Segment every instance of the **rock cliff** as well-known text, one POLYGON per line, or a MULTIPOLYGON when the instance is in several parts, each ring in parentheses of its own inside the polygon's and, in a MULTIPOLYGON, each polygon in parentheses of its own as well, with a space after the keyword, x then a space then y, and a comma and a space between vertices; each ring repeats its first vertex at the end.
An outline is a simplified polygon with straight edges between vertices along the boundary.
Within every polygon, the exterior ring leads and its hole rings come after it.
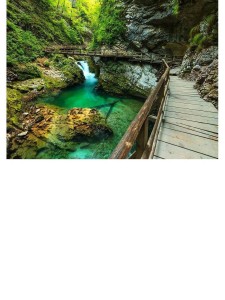
MULTIPOLYGON (((123 38, 119 37, 116 43, 109 47, 125 51, 136 51, 157 56, 160 55, 163 57, 182 56, 184 59, 181 70, 181 74, 187 78, 193 80, 198 80, 197 86, 202 95, 205 99, 216 103, 216 95, 217 77, 215 65, 215 61, 218 57, 217 37, 218 31, 218 20, 217 16, 218 8, 218 0, 161 0, 157 1, 153 0, 133 0, 127 1, 122 1, 124 9, 123 17, 126 24, 126 30, 123 38), (205 73, 205 67, 213 63, 214 72, 206 83, 207 89, 202 89, 200 82, 202 82, 201 75, 205 73), (201 66, 196 74, 196 65, 201 66), (209 91, 208 81, 210 81, 212 86, 209 91), (209 97, 205 96, 208 91, 209 97)), ((109 62, 101 62, 100 82, 99 83, 100 88, 108 92, 114 91, 118 94, 123 94, 128 88, 131 94, 144 96, 149 92, 156 82, 158 68, 148 65, 137 65, 127 62, 122 64, 115 61, 113 63, 109 62), (142 84, 145 76, 145 83, 149 82, 148 86, 142 84), (117 76, 112 76, 113 71, 117 71, 117 76)))

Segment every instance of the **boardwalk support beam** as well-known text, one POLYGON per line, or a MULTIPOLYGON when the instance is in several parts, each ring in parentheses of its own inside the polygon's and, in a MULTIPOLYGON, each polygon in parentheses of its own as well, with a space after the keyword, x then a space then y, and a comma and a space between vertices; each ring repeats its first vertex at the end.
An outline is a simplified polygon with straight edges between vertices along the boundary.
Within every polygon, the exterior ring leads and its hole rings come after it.
MULTIPOLYGON (((169 77, 169 73, 170 69, 167 63, 163 61, 165 68, 164 74, 163 74, 156 87, 152 91, 139 112, 136 117, 130 125, 127 131, 116 148, 113 152, 110 158, 113 159, 125 159, 130 158, 129 154, 136 142, 136 154, 131 156, 133 158, 144 158, 143 155, 147 146, 148 138, 148 131, 149 115, 151 114, 154 107, 160 107, 160 113, 162 112, 162 108, 165 100, 168 89, 169 77)), ((154 128, 158 125, 160 117, 159 113, 158 113, 154 128)), ((153 132, 153 135, 157 133, 156 128, 153 132)), ((148 149, 151 149, 152 145, 150 145, 148 149)))

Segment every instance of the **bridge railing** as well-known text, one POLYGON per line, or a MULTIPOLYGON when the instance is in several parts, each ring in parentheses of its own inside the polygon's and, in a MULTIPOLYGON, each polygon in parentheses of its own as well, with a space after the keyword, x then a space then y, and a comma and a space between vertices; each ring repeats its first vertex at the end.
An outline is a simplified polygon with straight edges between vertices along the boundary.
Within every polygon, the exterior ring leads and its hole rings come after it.
POLYGON ((144 62, 154 64, 161 64, 163 58, 164 59, 168 61, 172 64, 178 63, 181 64, 183 56, 175 56, 167 57, 162 55, 158 55, 153 53, 152 54, 148 54, 141 52, 126 52, 118 50, 111 50, 103 49, 95 50, 91 50, 75 47, 77 46, 62 45, 64 46, 59 46, 47 47, 45 50, 46 53, 64 54, 74 56, 83 56, 102 57, 109 58, 126 59, 130 61, 139 62, 144 62))
POLYGON ((156 87, 152 91, 134 120, 132 122, 111 156, 110 159, 141 159, 153 158, 154 152, 156 146, 157 138, 162 120, 163 116, 163 112, 168 91, 169 81, 169 76, 170 68, 164 59, 163 62, 165 70, 156 87), (158 111, 157 116, 152 116, 153 108, 157 106, 159 107, 158 111), (154 126, 149 137, 149 123, 154 121, 154 126))

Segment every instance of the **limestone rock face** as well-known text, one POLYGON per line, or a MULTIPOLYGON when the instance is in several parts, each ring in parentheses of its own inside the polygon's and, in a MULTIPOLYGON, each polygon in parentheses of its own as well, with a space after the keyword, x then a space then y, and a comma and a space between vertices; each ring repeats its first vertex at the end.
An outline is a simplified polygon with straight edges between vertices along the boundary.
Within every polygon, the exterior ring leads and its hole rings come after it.
POLYGON ((218 60, 216 59, 209 65, 201 68, 196 81, 196 87, 205 100, 208 101, 212 102, 217 109, 218 107, 218 60))
MULTIPOLYGON (((204 18, 217 10, 217 0, 183 0, 179 1, 179 14, 174 11, 173 1, 169 0, 161 0, 157 1, 153 0, 124 0, 124 16, 126 24, 126 32, 123 39, 118 39, 117 44, 112 49, 127 52, 141 52, 153 57, 169 58, 175 56, 184 56, 189 46, 190 33, 191 29, 201 23, 200 29, 203 33, 209 29, 205 24, 204 18)), ((135 66, 128 63, 113 62, 114 66, 109 62, 101 61, 100 66, 101 71, 100 74, 99 88, 107 92, 113 92, 117 94, 128 94, 140 97, 144 97, 149 93, 156 83, 156 79, 158 76, 159 65, 156 69, 154 65, 150 66, 149 64, 135 66), (113 76, 113 70, 116 72, 117 76, 113 76)), ((216 51, 211 50, 202 52, 201 56, 196 57, 195 64, 202 65, 209 65, 216 57, 216 51)), ((192 67, 190 67, 188 62, 190 53, 188 51, 186 57, 187 72, 191 71, 192 67)))
POLYGON ((181 68, 181 77, 191 80, 196 81, 196 85, 195 86, 199 91, 201 95, 205 100, 213 103, 216 108, 218 108, 218 46, 212 46, 199 52, 188 50, 184 58, 181 68))
POLYGON ((193 1, 185 0, 179 1, 180 3, 179 14, 175 14, 173 8, 172 0, 162 0, 158 1, 152 0, 136 0, 126 1, 124 0, 126 15, 125 14, 127 29, 125 39, 128 43, 128 47, 132 47, 138 50, 151 51, 155 53, 171 55, 183 55, 187 47, 190 30, 201 21, 204 15, 210 14, 217 5, 217 0, 203 0, 193 1), (174 49, 176 49, 176 53, 174 53, 174 49))
POLYGON ((128 62, 119 62, 115 63, 113 62, 109 62, 105 63, 101 62, 99 81, 98 88, 112 94, 123 95, 134 96, 145 99, 149 94, 151 90, 156 84, 157 79, 156 75, 158 71, 150 65, 144 64, 145 65, 137 64, 132 64, 128 62))

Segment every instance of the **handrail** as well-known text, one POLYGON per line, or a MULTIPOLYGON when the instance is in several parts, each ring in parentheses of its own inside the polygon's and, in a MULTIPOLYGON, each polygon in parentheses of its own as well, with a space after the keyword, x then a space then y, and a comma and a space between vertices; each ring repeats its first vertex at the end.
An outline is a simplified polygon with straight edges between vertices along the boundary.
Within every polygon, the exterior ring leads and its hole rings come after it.
MULTIPOLYGON (((132 155, 132 158, 147 158, 148 151, 145 152, 146 148, 148 141, 148 132, 149 116, 155 104, 159 104, 160 108, 156 121, 157 127, 154 126, 153 131, 153 137, 151 134, 150 138, 154 141, 156 140, 154 138, 157 133, 158 126, 159 122, 159 118, 161 117, 162 109, 167 94, 170 68, 164 59, 165 71, 159 81, 157 85, 152 91, 139 112, 129 127, 119 143, 111 155, 110 159, 127 159, 130 152, 136 142, 137 146, 136 153, 132 155), (143 157, 144 152, 146 157, 143 157)), ((149 151, 151 151, 152 141, 148 148, 149 151)))
MULTIPOLYGON (((90 50, 86 49, 78 48, 74 46, 55 46, 53 47, 47 47, 44 51, 47 53, 53 53, 64 54, 75 55, 80 56, 80 55, 84 56, 88 56, 109 57, 115 57, 120 58, 129 59, 133 61, 139 61, 155 63, 161 63, 163 57, 154 55, 154 56, 145 55, 144 53, 140 52, 133 53, 115 50, 90 50)), ((175 56, 174 57, 168 58, 170 62, 174 62, 174 61, 178 60, 179 57, 175 56)))

